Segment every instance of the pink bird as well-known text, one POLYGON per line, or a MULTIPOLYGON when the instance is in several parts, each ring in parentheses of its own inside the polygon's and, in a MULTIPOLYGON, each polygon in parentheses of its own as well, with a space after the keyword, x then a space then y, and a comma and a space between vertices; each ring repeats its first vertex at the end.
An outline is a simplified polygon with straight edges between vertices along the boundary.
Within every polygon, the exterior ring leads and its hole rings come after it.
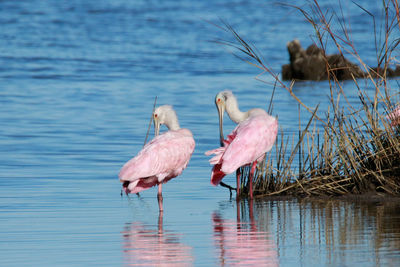
POLYGON ((213 150, 207 151, 206 155, 216 154, 209 162, 214 165, 211 177, 211 184, 215 186, 219 184, 225 175, 232 173, 237 169, 237 188, 235 188, 239 197, 240 179, 240 173, 238 169, 243 166, 252 164, 250 175, 250 198, 253 198, 253 187, 252 182, 257 162, 263 160, 265 153, 271 149, 276 139, 278 128, 278 123, 276 119, 268 114, 263 109, 255 108, 245 112, 239 111, 237 100, 231 91, 222 91, 216 95, 215 101, 219 114, 219 127, 220 131, 221 147, 213 150), (224 140, 223 129, 223 117, 225 109, 232 121, 238 124, 231 134, 228 135, 226 140, 224 140))
POLYGON ((386 118, 390 120, 391 122, 391 126, 393 126, 400 125, 400 106, 397 107, 397 108, 386 116, 386 118))
POLYGON ((133 158, 126 163, 122 168, 119 174, 119 178, 123 185, 123 189, 126 194, 133 193, 138 193, 154 186, 158 184, 158 201, 160 213, 163 210, 162 199, 162 184, 181 174, 186 167, 194 150, 195 144, 191 131, 187 129, 181 129, 179 125, 177 115, 170 105, 159 106, 155 111, 153 115, 155 132, 155 138, 145 145, 141 151, 133 158), (159 129, 162 124, 166 125, 169 130, 159 136, 159 129))

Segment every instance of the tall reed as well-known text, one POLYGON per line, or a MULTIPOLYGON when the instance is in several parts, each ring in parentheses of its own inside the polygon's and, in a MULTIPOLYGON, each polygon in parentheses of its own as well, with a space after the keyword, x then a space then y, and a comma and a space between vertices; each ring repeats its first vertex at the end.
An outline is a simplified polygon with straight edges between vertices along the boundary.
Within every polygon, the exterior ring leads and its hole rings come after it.
MULTIPOLYGON (((373 69, 362 60, 351 38, 343 17, 334 12, 321 9, 317 0, 313 0, 309 7, 310 11, 295 6, 315 29, 316 43, 324 52, 330 88, 330 108, 324 117, 318 114, 318 108, 309 107, 293 93, 294 80, 289 84, 284 83, 262 58, 257 49, 242 38, 229 24, 225 23, 223 27, 235 37, 233 42, 219 40, 218 42, 235 48, 240 53, 235 55, 248 63, 271 75, 276 81, 277 86, 286 90, 311 116, 305 128, 301 129, 299 121, 299 131, 296 143, 289 142, 290 138, 281 131, 277 139, 275 158, 270 154, 266 155, 265 160, 258 165, 254 179, 254 193, 257 197, 277 195, 306 196, 325 196, 353 194, 360 194, 372 191, 392 195, 400 195, 400 127, 391 127, 385 115, 393 109, 395 96, 388 82, 388 69, 394 59, 393 54, 399 43, 399 38, 392 41, 391 34, 400 30, 400 14, 398 0, 383 1, 384 19, 382 23, 383 31, 383 42, 379 44, 375 18, 372 14, 357 4, 363 10, 372 18, 374 24, 377 67, 373 69), (359 102, 355 107, 347 99, 341 83, 337 80, 337 73, 342 70, 330 66, 325 53, 327 40, 332 42, 341 56, 345 53, 355 59, 365 73, 365 78, 374 85, 374 97, 369 97, 360 84, 362 80, 353 76, 352 81, 358 90, 359 102), (334 18, 338 18, 341 32, 333 31, 331 23, 334 18), (318 130, 315 125, 317 121, 324 126, 318 130), (339 105, 339 99, 343 99, 346 105, 339 105)), ((241 179, 242 194, 247 195, 249 183, 249 167, 243 167, 241 179)))

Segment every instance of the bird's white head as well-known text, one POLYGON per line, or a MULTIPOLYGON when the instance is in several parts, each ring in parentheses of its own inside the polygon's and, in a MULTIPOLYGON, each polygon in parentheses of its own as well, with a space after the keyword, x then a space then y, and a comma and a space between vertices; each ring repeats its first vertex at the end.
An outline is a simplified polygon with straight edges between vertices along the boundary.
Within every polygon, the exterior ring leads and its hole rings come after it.
POLYGON ((243 112, 239 110, 239 108, 237 100, 235 96, 232 92, 232 91, 227 90, 219 92, 216 96, 215 101, 219 113, 220 131, 220 141, 222 146, 223 144, 223 138, 224 140, 222 128, 223 126, 223 120, 224 112, 226 111, 231 120, 236 123, 239 123, 243 121, 249 117, 250 113, 251 110, 246 112, 243 112))
POLYGON ((231 90, 225 90, 218 93, 215 98, 215 102, 217 106, 220 105, 224 105, 225 107, 227 100, 228 102, 231 98, 235 98, 231 90))
POLYGON ((157 108, 156 108, 153 114, 154 127, 156 137, 159 133, 159 131, 160 125, 165 124, 169 130, 177 130, 180 128, 178 120, 176 113, 170 105, 164 105, 157 108))
POLYGON ((220 139, 220 143, 222 147, 223 145, 224 136, 223 131, 223 118, 227 105, 227 101, 229 104, 229 102, 232 97, 234 98, 232 91, 226 90, 218 93, 215 98, 215 102, 219 115, 219 123, 220 139))

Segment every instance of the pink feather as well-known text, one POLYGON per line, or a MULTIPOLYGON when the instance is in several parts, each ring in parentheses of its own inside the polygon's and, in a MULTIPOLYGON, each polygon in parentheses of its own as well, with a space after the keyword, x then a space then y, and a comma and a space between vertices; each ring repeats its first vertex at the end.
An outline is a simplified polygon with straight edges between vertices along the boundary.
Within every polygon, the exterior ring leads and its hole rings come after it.
POLYGON ((191 131, 187 129, 180 129, 173 131, 171 130, 154 138, 152 141, 145 145, 143 149, 133 158, 126 163, 122 168, 119 174, 119 178, 121 182, 130 182, 124 188, 127 193, 137 193, 159 184, 164 183, 173 178, 181 174, 186 167, 194 150, 195 144, 191 131))

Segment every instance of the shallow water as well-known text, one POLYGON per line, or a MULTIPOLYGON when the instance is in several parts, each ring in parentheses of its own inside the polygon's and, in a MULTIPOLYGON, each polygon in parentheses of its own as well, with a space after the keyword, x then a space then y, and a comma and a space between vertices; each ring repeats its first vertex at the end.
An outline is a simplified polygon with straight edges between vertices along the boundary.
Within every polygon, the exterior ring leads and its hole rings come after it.
MULTIPOLYGON (((241 108, 266 107, 273 87, 255 80, 258 70, 232 56, 229 49, 209 41, 231 37, 210 23, 220 23, 220 17, 233 25, 242 35, 254 43, 274 70, 278 71, 288 60, 285 43, 298 37, 305 46, 309 45, 312 28, 292 9, 265 1, 203 1, 196 3, 189 1, 49 1, 0 1, 0 183, 0 266, 29 266, 148 265, 162 263, 168 265, 229 266, 239 264, 281 266, 345 266, 354 265, 377 266, 396 266, 400 263, 399 208, 397 204, 334 201, 258 200, 252 203, 230 199, 227 190, 209 185, 210 167, 204 152, 218 145, 217 114, 213 101, 217 91, 229 88, 237 94, 241 108), (155 188, 129 198, 120 196, 120 184, 117 177, 120 167, 142 148, 155 95, 159 104, 173 104, 178 114, 181 126, 191 129, 196 141, 196 148, 188 167, 179 178, 174 179, 164 186, 164 215, 159 217, 155 188)), ((371 25, 370 17, 350 4, 345 14, 353 21, 353 34, 362 56, 372 66, 375 58, 370 30, 363 30, 363 25, 371 25)), ((298 126, 297 103, 283 90, 276 90, 273 115, 279 117, 280 126, 286 133, 297 132, 298 126)), ((329 92, 327 82, 300 82, 293 89, 309 105, 326 104, 329 92)), ((357 93, 352 82, 343 82, 351 103, 357 103, 357 93)), ((364 7, 375 14, 379 14, 377 1, 365 1, 364 7)), ((226 118, 225 134, 235 126, 226 118)), ((227 176, 224 181, 234 185, 234 176, 227 176)), ((310 114, 301 112, 303 126, 310 114)), ((265 81, 272 82, 272 78, 263 74, 265 81)), ((330 1, 320 1, 321 6, 327 6, 330 1)), ((321 113, 328 105, 321 105, 321 113)), ((303 0, 294 2, 303 6, 303 0)))

